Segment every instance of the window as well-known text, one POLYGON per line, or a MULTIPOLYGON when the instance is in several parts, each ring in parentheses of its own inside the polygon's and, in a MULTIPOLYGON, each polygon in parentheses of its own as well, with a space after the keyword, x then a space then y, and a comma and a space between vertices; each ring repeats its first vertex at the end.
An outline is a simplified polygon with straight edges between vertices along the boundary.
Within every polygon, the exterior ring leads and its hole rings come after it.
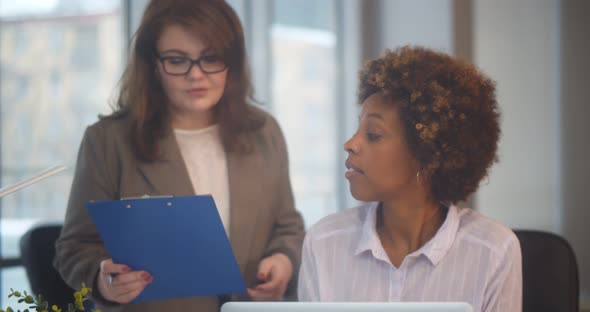
MULTIPOLYGON (((96 120, 97 115, 110 112, 109 102, 112 98, 122 70, 124 38, 120 0, 84 1, 55 0, 48 1, 21 0, 17 1, 0 1, 0 174, 1 185, 7 185, 29 177, 51 166, 63 164, 68 167, 68 171, 0 199, 0 222, 0 254, 2 258, 15 258, 19 256, 18 244, 21 236, 35 223, 63 222, 73 172, 78 148, 85 127, 96 120)), ((1 270, 0 305, 4 306, 10 288, 17 290, 29 288, 23 269, 19 267, 1 270)))
POLYGON ((304 0, 300 1, 276 0, 272 2, 272 19, 269 31, 272 67, 270 81, 270 109, 278 120, 285 135, 289 151, 291 180, 297 208, 302 212, 307 226, 311 225, 322 217, 339 209, 338 202, 336 168, 339 162, 337 151, 337 112, 336 95, 337 89, 336 69, 338 62, 335 11, 335 4, 333 0, 304 0))
POLYGON ((258 0, 254 1, 240 0, 230 0, 244 24, 247 48, 251 66, 256 99, 278 119, 285 136, 289 151, 291 181, 297 209, 302 213, 306 226, 310 226, 326 215, 357 204, 349 194, 347 182, 344 177, 344 160, 346 155, 341 146, 357 127, 357 110, 355 94, 357 74, 360 64, 360 15, 361 9, 359 1, 316 0, 258 0))

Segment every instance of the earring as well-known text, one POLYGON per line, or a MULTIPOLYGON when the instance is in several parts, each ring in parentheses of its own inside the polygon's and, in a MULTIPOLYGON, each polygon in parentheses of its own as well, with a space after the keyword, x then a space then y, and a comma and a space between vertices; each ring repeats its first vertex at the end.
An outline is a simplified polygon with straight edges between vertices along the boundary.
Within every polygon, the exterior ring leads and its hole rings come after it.
POLYGON ((420 171, 417 171, 416 176, 418 184, 421 185, 420 176, 420 171))

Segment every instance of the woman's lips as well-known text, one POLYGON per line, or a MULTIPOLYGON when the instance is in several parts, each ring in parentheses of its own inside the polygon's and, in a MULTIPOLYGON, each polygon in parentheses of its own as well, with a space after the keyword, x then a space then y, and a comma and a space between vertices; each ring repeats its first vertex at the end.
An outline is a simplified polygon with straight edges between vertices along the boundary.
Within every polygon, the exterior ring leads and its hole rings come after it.
POLYGON ((357 166, 352 163, 352 161, 348 160, 347 160, 345 164, 347 169, 348 169, 345 174, 345 177, 349 179, 350 178, 364 174, 364 172, 357 166))
POLYGON ((208 90, 207 88, 194 88, 187 90, 187 93, 194 96, 201 96, 207 94, 208 90))

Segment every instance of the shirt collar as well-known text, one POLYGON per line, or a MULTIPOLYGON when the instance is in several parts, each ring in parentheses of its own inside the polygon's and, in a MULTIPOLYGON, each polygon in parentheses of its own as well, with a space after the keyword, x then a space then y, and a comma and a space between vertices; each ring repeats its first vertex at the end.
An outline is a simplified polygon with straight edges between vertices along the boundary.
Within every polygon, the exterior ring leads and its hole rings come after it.
MULTIPOLYGON (((419 249, 408 256, 417 256, 421 254, 428 258, 431 263, 436 266, 449 251, 455 239, 459 227, 460 219, 457 206, 451 205, 448 210, 445 220, 433 238, 419 249)), ((387 258, 376 230, 376 220, 377 210, 379 203, 374 202, 368 205, 366 215, 365 213, 359 240, 354 255, 358 255, 366 251, 370 250, 375 258, 387 258)))
POLYGON ((378 236, 376 232, 376 214, 379 203, 377 202, 372 203, 368 204, 366 214, 364 215, 364 219, 362 223, 360 236, 358 245, 355 251, 355 255, 362 253, 370 249, 375 255, 381 244, 378 236))
POLYGON ((430 260, 432 264, 436 266, 446 254, 447 254, 455 240, 456 235, 459 227, 460 219, 457 207, 453 205, 451 205, 448 210, 446 218, 443 224, 432 239, 419 249, 416 253, 425 255, 430 260))

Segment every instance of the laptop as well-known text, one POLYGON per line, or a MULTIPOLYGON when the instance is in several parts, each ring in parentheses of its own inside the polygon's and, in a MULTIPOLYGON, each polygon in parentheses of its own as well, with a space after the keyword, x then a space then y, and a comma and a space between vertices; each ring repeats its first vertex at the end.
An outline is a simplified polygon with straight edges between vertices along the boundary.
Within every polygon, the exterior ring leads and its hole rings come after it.
POLYGON ((472 308, 469 304, 461 302, 376 302, 371 303, 367 302, 325 302, 321 303, 311 302, 227 302, 221 308, 221 312, 473 312, 472 308))

